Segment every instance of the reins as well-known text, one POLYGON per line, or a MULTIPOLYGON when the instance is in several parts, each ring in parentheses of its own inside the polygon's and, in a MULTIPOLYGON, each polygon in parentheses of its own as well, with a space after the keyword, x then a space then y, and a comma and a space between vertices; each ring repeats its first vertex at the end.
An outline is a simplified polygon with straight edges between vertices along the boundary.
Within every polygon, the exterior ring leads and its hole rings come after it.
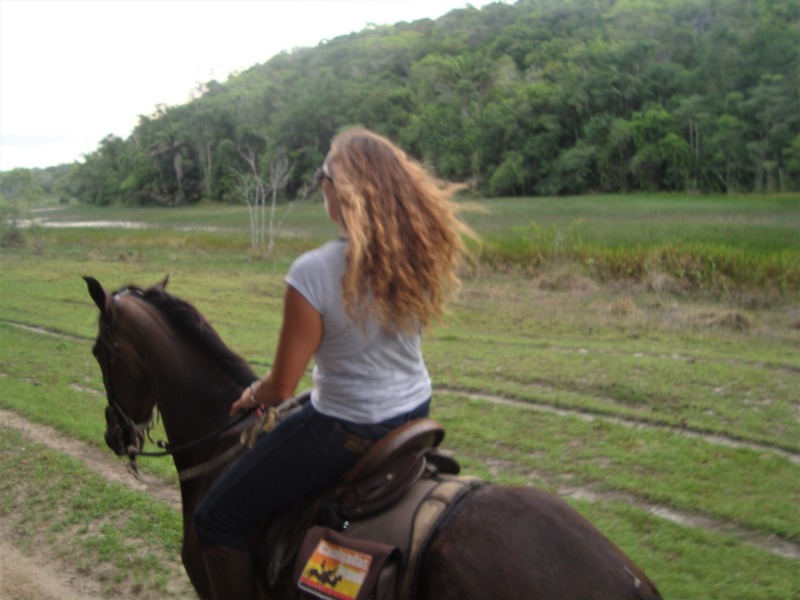
MULTIPOLYGON (((114 411, 135 434, 145 432, 148 439, 154 444, 165 449, 157 452, 144 452, 130 447, 127 454, 129 461, 129 468, 133 475, 139 480, 143 479, 138 469, 137 458, 141 456, 158 458, 170 456, 195 447, 214 439, 245 421, 251 414, 246 412, 198 439, 192 441, 172 449, 167 441, 162 440, 154 441, 148 432, 156 419, 151 419, 145 423, 137 424, 125 414, 124 410, 115 402, 109 402, 114 411)), ((228 461, 245 448, 238 442, 223 453, 205 462, 183 470, 179 471, 179 478, 182 482, 202 474, 215 467, 228 461)))
POLYGON ((171 447, 168 442, 162 440, 156 441, 150 440, 156 445, 165 450, 157 452, 144 452, 136 451, 133 458, 140 456, 147 457, 163 457, 170 456, 195 447, 210 440, 235 427, 245 421, 250 415, 250 413, 244 413, 229 422, 224 424, 208 434, 198 439, 174 448, 171 447))

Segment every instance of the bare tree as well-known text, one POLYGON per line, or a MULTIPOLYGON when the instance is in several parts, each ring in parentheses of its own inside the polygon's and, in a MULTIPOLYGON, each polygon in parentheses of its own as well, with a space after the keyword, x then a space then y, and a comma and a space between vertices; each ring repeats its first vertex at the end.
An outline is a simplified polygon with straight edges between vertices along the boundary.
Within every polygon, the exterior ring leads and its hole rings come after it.
MULTIPOLYGON (((274 155, 270 165, 270 176, 271 206, 268 227, 268 242, 267 253, 270 254, 274 248, 276 227, 275 224, 275 217, 277 202, 278 191, 285 188, 289 176, 295 165, 289 163, 288 158, 284 152, 278 152, 274 155)), ((262 211, 266 211, 266 207, 262 205, 262 211)), ((262 215, 262 223, 263 225, 265 215, 262 215)))
POLYGON ((250 224, 251 248, 256 249, 263 245, 263 227, 260 221, 261 213, 259 209, 265 203, 265 186, 258 169, 257 158, 253 150, 247 147, 246 152, 239 148, 239 153, 247 165, 248 171, 237 171, 241 179, 241 190, 244 201, 248 206, 250 224))
MULTIPOLYGON (((269 181, 265 181, 259 171, 257 155, 248 147, 245 151, 240 149, 239 153, 247 165, 247 171, 238 173, 242 180, 241 189, 244 200, 248 206, 250 221, 251 245, 252 249, 262 249, 266 245, 267 254, 271 253, 274 248, 276 234, 281 223, 291 209, 291 203, 288 207, 280 222, 276 224, 277 201, 280 190, 284 189, 294 167, 289 161, 285 153, 281 151, 275 153, 270 163, 269 181), (267 198, 269 194, 271 207, 267 218, 267 198)), ((307 195, 307 190, 303 187, 303 196, 307 195)))

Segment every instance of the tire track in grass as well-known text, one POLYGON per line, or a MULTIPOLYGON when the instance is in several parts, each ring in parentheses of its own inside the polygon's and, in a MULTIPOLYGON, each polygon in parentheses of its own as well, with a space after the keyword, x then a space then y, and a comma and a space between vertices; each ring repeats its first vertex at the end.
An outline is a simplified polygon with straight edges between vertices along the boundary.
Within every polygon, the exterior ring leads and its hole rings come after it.
POLYGON ((771 444, 749 441, 722 434, 683 427, 669 424, 617 416, 590 410, 560 407, 545 403, 527 400, 520 400, 503 396, 481 393, 449 386, 438 386, 436 391, 460 395, 471 399, 528 410, 578 418, 588 422, 599 420, 613 424, 633 428, 650 429, 667 431, 684 437, 700 439, 708 443, 738 449, 746 449, 758 452, 768 452, 785 458, 795 465, 800 465, 800 453, 792 452, 771 444))
POLYGON ((734 536, 741 542, 761 548, 784 558, 800 561, 800 545, 791 542, 773 535, 765 535, 734 524, 717 520, 703 516, 647 503, 628 494, 596 492, 586 487, 558 487, 558 495, 584 501, 609 503, 614 502, 622 502, 643 510, 652 515, 685 527, 690 527, 712 532, 734 536))
POLYGON ((78 342, 84 342, 89 341, 93 338, 88 338, 66 333, 53 329, 40 326, 35 326, 20 322, 11 320, 3 320, 2 323, 33 333, 55 337, 55 338, 78 342))

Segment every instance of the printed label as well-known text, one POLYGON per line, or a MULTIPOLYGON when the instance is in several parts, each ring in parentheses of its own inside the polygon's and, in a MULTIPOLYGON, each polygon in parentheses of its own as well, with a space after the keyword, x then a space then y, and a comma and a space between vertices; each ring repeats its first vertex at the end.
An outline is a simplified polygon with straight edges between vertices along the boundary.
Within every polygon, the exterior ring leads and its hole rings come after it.
POLYGON ((340 600, 355 600, 368 573, 372 560, 372 556, 321 539, 305 566, 297 585, 305 591, 321 598, 340 600))

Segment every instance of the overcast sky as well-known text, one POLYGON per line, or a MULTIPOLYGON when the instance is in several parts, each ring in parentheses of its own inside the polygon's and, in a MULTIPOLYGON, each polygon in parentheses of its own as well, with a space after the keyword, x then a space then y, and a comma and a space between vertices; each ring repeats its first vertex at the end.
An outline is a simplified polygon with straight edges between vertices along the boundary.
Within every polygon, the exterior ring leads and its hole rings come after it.
POLYGON ((0 171, 18 167, 42 167, 71 162, 95 150, 100 140, 110 133, 127 139, 141 114, 150 114, 158 104, 176 105, 185 102, 194 87, 213 78, 223 83, 230 73, 264 62, 282 50, 318 45, 319 41, 361 30, 369 24, 388 24, 425 18, 437 18, 453 9, 490 4, 488 0, 329 0, 0 0, 0 171))

